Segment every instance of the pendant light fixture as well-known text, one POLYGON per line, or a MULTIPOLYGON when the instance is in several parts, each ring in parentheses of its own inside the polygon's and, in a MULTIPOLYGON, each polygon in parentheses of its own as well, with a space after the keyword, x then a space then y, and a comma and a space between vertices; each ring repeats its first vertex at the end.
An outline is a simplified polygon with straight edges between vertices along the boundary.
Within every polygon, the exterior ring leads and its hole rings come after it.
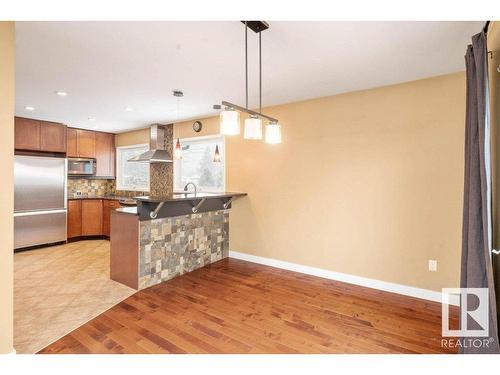
POLYGON ((179 138, 177 138, 177 139, 174 151, 174 157, 177 161, 178 160, 182 159, 182 149, 179 138))
POLYGON ((244 136, 245 139, 254 140, 258 140, 262 139, 262 120, 254 115, 250 115, 245 121, 244 136))
POLYGON ((219 150, 217 143, 216 146, 214 154, 213 162, 218 163, 222 162, 221 161, 221 158, 219 150))
POLYGON ((220 114, 220 134, 225 135, 236 135, 240 134, 240 119, 239 112, 235 110, 232 106, 226 106, 224 110, 220 114))
MULTIPOLYGON (((174 157, 177 161, 178 160, 182 159, 182 148, 179 137, 177 137, 176 146, 175 144, 174 153, 174 157)), ((179 102, 181 97, 183 97, 183 92, 179 90, 174 90, 173 93, 174 96, 177 97, 177 111, 176 118, 177 116, 177 121, 178 123, 179 115, 179 102)))
POLYGON ((266 129, 265 142, 269 144, 280 144, 281 142, 281 127, 278 122, 270 122, 266 127, 266 129))
POLYGON ((242 21, 245 26, 245 81, 246 95, 245 108, 226 101, 222 101, 222 105, 214 105, 214 109, 219 109, 224 108, 220 115, 220 133, 223 135, 236 135, 240 133, 240 125, 239 112, 247 113, 249 116, 244 123, 244 138, 251 140, 259 140, 263 138, 262 125, 262 118, 270 121, 266 127, 265 143, 274 144, 281 143, 281 127, 277 119, 275 119, 262 113, 262 39, 261 32, 269 28, 269 25, 263 21, 242 21), (248 109, 248 30, 249 28, 259 35, 259 112, 248 109))

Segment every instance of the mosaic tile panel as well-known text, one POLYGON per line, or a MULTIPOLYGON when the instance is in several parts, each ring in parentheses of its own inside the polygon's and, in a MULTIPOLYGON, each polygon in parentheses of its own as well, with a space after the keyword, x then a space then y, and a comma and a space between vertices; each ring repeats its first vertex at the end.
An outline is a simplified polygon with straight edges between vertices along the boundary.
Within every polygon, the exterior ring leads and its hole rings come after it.
POLYGON ((225 258, 229 256, 229 210, 219 210, 196 214, 140 222, 139 289, 143 289, 160 283, 225 258))
POLYGON ((173 191, 173 163, 150 163, 150 195, 156 197, 161 197, 170 195, 173 191))
MULTIPOLYGON (((167 196, 173 192, 173 163, 150 163, 150 195, 157 197, 167 196)), ((167 125, 161 125, 165 132, 165 140, 164 147, 168 152, 171 159, 173 158, 173 124, 169 124, 167 125)))

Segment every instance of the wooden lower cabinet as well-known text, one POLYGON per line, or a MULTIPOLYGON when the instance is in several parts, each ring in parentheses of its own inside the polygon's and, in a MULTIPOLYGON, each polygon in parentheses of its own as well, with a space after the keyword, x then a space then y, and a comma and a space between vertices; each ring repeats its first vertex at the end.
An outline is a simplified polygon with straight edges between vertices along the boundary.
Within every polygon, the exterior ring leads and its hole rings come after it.
POLYGON ((67 227, 67 238, 73 238, 82 236, 82 223, 81 208, 82 208, 80 200, 68 200, 67 227))
POLYGON ((90 199, 86 200, 82 200, 82 236, 91 236, 102 235, 103 211, 103 201, 100 199, 90 199))
POLYGON ((80 200, 68 200, 68 207, 67 234, 68 239, 85 236, 110 236, 111 220, 110 222, 111 211, 117 208, 121 207, 121 205, 117 200, 97 199, 82 199, 80 200))
POLYGON ((110 237, 110 233, 111 221, 110 219, 111 215, 111 211, 122 206, 121 205, 118 201, 114 200, 104 200, 103 203, 103 235, 110 237))

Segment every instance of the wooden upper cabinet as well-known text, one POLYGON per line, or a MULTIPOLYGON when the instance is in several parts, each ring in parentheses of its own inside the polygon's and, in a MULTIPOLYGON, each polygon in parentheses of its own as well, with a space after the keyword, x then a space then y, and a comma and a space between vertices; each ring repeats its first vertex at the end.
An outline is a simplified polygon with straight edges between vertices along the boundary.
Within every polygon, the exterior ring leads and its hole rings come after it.
POLYGON ((15 120, 15 149, 22 150, 29 150, 40 151, 40 121, 38 120, 16 117, 15 120))
POLYGON ((114 134, 97 132, 95 135, 96 139, 95 148, 95 152, 97 165, 97 169, 96 176, 103 177, 114 177, 115 173, 114 172, 114 134))
POLYGON ((66 126, 62 124, 58 123, 44 121, 40 121, 40 151, 59 152, 66 153, 66 126))
POLYGON ((79 156, 78 151, 78 133, 76 129, 72 128, 67 128, 66 137, 67 135, 67 156, 70 157, 77 157, 79 156))
POLYGON ((67 141, 67 157, 95 158, 97 166, 96 176, 101 177, 115 177, 115 149, 114 134, 109 133, 97 132, 72 128, 68 128, 66 133, 67 141))
POLYGON ((103 231, 103 201, 98 199, 87 200, 81 200, 82 212, 82 236, 87 236, 102 235, 103 231))
POLYGON ((82 236, 82 201, 78 200, 68 200, 67 224, 67 237, 70 238, 78 237, 82 236))
POLYGON ((15 120, 15 149, 18 150, 66 153, 66 126, 59 123, 16 117, 15 120))
POLYGON ((84 130, 77 130, 78 134, 78 149, 79 157, 86 158, 96 158, 96 132, 84 130))

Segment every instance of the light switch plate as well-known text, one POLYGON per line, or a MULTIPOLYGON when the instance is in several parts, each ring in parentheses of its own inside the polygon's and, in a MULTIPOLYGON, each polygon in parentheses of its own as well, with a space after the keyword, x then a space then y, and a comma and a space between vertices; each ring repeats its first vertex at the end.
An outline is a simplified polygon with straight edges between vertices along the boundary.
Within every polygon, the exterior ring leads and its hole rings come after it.
POLYGON ((433 272, 437 271, 437 260, 433 260, 431 258, 428 262, 428 270, 433 272))

